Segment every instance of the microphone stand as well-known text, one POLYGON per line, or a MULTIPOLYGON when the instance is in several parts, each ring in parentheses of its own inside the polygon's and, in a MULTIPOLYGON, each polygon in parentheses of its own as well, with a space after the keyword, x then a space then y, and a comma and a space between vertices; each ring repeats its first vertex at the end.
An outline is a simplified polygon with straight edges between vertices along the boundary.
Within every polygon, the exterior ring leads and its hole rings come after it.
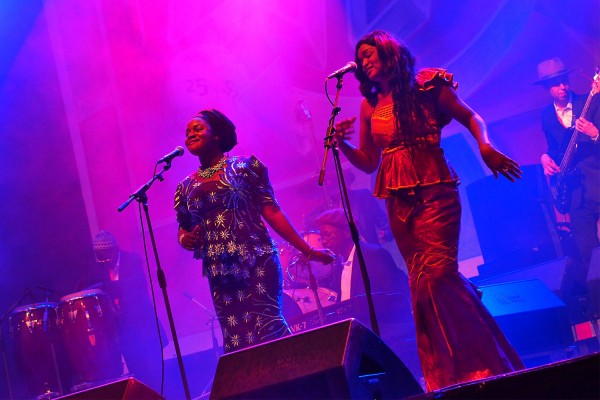
POLYGON ((312 268, 309 259, 306 263, 306 267, 309 275, 309 286, 314 295, 318 313, 319 319, 322 327, 325 323, 325 317, 323 313, 323 308, 319 296, 317 284, 317 281, 312 271, 312 268))
MULTIPOLYGON (((53 342, 50 343, 50 348, 54 369, 55 374, 56 376, 59 393, 64 393, 62 385, 62 381, 59 368, 56 354, 56 350, 53 342)), ((37 287, 44 290, 45 298, 43 318, 42 325, 44 334, 46 334, 48 329, 48 313, 49 303, 50 289, 39 286, 37 287)))
POLYGON ((118 208, 118 212, 122 212, 134 199, 144 206, 143 207, 154 254, 157 270, 157 276, 160 287, 162 291, 171 331, 183 385, 185 394, 187 400, 191 399, 190 392, 179 344, 170 304, 166 288, 167 288, 166 277, 161 267, 155 239, 152 228, 148 205, 148 197, 146 193, 150 188, 153 183, 157 180, 164 181, 162 174, 172 166, 170 160, 165 163, 162 170, 153 176, 152 179, 142 186, 134 193, 118 208))
POLYGON ((43 332, 46 333, 47 331, 48 317, 49 297, 49 293, 46 289, 45 294, 45 300, 43 318, 43 332))
POLYGON ((373 331, 376 335, 380 336, 379 326, 377 321, 371 293, 371 286, 360 244, 360 238, 357 226, 353 217, 349 198, 337 145, 333 140, 335 129, 335 118, 342 109, 338 106, 339 95, 343 85, 343 76, 337 76, 336 93, 332 111, 327 130, 327 134, 324 140, 324 144, 325 150, 323 162, 318 184, 322 186, 324 181, 325 169, 328 153, 330 148, 334 159, 334 163, 341 193, 342 206, 346 214, 351 235, 354 245, 365 289, 365 293, 368 305, 371 325, 373 331))

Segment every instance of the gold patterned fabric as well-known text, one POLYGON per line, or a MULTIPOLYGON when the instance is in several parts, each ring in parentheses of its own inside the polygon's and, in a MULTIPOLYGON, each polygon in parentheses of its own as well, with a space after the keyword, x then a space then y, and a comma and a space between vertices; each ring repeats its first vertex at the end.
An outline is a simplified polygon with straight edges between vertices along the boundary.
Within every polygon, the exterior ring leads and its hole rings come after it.
POLYGON ((230 157, 218 173, 218 179, 202 179, 196 171, 178 184, 175 196, 175 210, 180 227, 191 232, 195 226, 200 226, 202 234, 202 244, 195 252, 194 257, 202 260, 203 274, 208 277, 213 302, 223 334, 224 351, 229 352, 288 335, 290 331, 281 313, 282 279, 281 266, 276 249, 262 220, 261 213, 265 205, 277 204, 269 179, 266 166, 254 156, 244 157, 230 157))
POLYGON ((196 171, 178 184, 175 196, 175 209, 180 227, 191 232, 196 225, 200 225, 203 238, 201 247, 195 252, 194 257, 203 260, 203 274, 212 276, 233 274, 248 277, 254 265, 254 261, 257 256, 274 253, 276 249, 261 218, 262 208, 268 204, 277 204, 265 165, 254 156, 230 158, 216 180, 202 180, 196 171))

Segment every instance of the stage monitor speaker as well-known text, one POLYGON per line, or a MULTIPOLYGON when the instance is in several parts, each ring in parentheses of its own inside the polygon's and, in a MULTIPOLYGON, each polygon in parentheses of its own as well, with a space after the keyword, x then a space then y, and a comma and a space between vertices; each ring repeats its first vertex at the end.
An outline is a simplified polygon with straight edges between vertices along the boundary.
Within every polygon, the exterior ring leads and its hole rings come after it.
POLYGON ((519 269, 509 272, 496 275, 487 277, 475 277, 470 279, 478 285, 487 285, 510 282, 524 280, 538 279, 543 283, 558 296, 562 296, 562 286, 564 282, 566 268, 571 259, 567 257, 563 257, 554 260, 519 269))
POLYGON ((141 399, 148 400, 165 400, 162 396, 152 389, 134 378, 125 378, 113 382, 70 394, 58 399, 73 400, 137 400, 141 399))
POLYGON ((411 398, 411 400, 439 399, 561 399, 579 400, 584 399, 600 399, 600 354, 595 354, 558 362, 524 370, 454 386, 411 398))
POLYGON ((222 356, 218 363, 210 398, 215 399, 315 399, 403 398, 424 392, 407 368, 380 338, 355 319, 349 319, 343 321, 222 356))
POLYGON ((483 286, 479 286, 483 293, 482 300, 500 327, 507 338, 521 356, 544 352, 549 352, 568 347, 573 341, 567 308, 564 302, 553 293, 539 280, 534 279, 483 286))

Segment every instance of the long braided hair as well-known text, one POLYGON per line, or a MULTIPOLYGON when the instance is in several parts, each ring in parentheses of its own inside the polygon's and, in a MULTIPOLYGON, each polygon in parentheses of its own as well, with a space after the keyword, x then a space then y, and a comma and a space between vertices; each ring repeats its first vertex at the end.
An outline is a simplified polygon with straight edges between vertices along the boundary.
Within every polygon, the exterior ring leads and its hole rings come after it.
POLYGON ((422 109, 419 105, 417 89, 415 83, 415 58, 407 47, 399 42, 396 38, 387 32, 380 30, 375 30, 362 37, 355 46, 355 60, 358 66, 355 75, 360 84, 359 88, 361 93, 373 107, 377 104, 377 96, 381 91, 380 85, 370 80, 363 70, 361 61, 358 54, 359 48, 364 44, 376 47, 380 59, 383 65, 383 73, 388 77, 394 105, 394 115, 396 119, 396 130, 405 135, 413 129, 421 127, 425 122, 425 117, 422 109))

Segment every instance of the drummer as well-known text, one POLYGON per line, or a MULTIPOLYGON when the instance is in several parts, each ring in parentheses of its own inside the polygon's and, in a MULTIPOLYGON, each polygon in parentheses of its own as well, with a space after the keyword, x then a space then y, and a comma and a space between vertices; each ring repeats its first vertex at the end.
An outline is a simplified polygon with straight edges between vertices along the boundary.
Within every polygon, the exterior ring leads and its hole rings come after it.
MULTIPOLYGON (((356 252, 355 245, 352 240, 347 220, 343 209, 335 208, 319 214, 316 219, 316 224, 319 229, 322 247, 331 249, 336 255, 336 261, 329 279, 319 281, 319 286, 326 287, 338 293, 338 301, 344 301, 365 294, 365 289, 356 252)), ((407 302, 409 297, 408 281, 407 276, 402 270, 397 267, 388 251, 378 244, 361 241, 360 245, 367 269, 372 293, 398 294, 402 302, 407 302)), ((406 307, 409 307, 409 303, 405 303, 406 307)))
MULTIPOLYGON (((114 235, 106 231, 101 231, 93 238, 93 245, 96 262, 87 273, 84 284, 80 286, 79 291, 83 288, 99 288, 108 294, 114 303, 117 319, 119 340, 125 361, 126 371, 145 384, 159 391, 161 386, 161 374, 162 350, 159 342, 156 324, 155 311, 148 292, 146 274, 140 258, 137 254, 125 251, 120 248, 114 235)), ((162 340, 162 347, 167 345, 166 335, 163 327, 159 323, 162 340)))

